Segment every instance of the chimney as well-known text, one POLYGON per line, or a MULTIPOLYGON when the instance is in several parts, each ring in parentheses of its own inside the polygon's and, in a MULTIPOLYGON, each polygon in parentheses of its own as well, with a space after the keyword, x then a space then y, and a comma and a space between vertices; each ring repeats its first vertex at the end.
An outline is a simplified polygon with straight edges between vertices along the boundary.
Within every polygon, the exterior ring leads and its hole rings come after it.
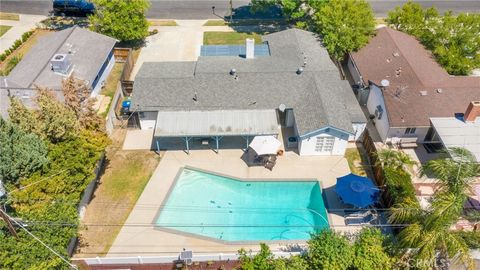
POLYGON ((254 58, 254 54, 255 40, 253 39, 247 38, 246 41, 246 58, 248 59, 252 59, 254 58))
POLYGON ((469 105, 465 113, 464 114, 464 118, 465 122, 474 122, 478 116, 479 118, 480 116, 480 101, 472 101, 469 105))

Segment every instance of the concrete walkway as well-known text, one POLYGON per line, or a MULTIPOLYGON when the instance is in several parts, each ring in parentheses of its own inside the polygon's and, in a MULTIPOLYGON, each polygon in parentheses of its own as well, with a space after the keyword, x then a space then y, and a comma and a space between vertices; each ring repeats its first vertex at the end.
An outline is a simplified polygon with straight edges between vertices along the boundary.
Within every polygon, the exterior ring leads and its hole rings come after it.
POLYGON ((36 15, 27 15, 19 14, 20 19, 19 21, 7 20, 0 20, 0 25, 12 26, 12 28, 7 31, 4 35, 0 37, 0 52, 3 53, 7 49, 11 47, 16 40, 21 38, 22 34, 28 31, 35 29, 37 24, 38 23, 46 18, 46 16, 36 15))
POLYGON ((233 31, 233 29, 227 26, 202 26, 207 20, 176 20, 178 26, 154 26, 150 27, 150 31, 157 29, 158 33, 146 38, 146 46, 141 51, 131 75, 133 81, 143 62, 184 61, 196 61, 200 53, 200 48, 203 43, 203 33, 206 31, 233 31))
MULTIPOLYGON (((248 249, 257 250, 259 247, 258 243, 231 243, 227 244, 212 240, 163 230, 154 226, 158 212, 170 189, 179 170, 185 166, 189 166, 243 179, 287 179, 291 181, 295 179, 318 179, 321 183, 327 204, 327 209, 331 209, 328 215, 330 224, 336 229, 343 231, 352 231, 360 229, 360 227, 346 227, 342 214, 334 210, 346 208, 339 200, 332 187, 336 184, 336 178, 350 173, 346 158, 339 156, 299 156, 292 152, 287 152, 279 158, 275 167, 272 172, 262 167, 248 167, 241 158, 243 151, 234 149, 232 150, 222 150, 217 154, 210 150, 200 150, 192 151, 189 156, 182 151, 167 151, 151 178, 109 251, 107 256, 112 257, 118 256, 159 255, 175 255, 184 248, 199 253, 205 252, 210 253, 234 253, 241 247, 248 249), (146 226, 136 226, 132 224, 143 224, 146 226)), ((293 244, 305 245, 305 241, 281 241, 269 244, 274 251, 285 251, 293 244)), ((208 195, 199 190, 199 195, 208 195)))

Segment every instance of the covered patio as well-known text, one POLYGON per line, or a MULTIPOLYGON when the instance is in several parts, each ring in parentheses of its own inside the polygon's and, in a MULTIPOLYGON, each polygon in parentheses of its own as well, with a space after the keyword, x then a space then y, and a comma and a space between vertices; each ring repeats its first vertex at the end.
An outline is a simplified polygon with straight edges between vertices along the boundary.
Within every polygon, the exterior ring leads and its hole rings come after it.
POLYGON ((165 149, 170 150, 180 146, 180 141, 183 149, 188 155, 193 147, 201 149, 212 148, 217 154, 222 147, 247 149, 250 142, 255 136, 264 135, 271 135, 277 137, 280 131, 280 126, 278 122, 276 110, 213 110, 211 111, 162 111, 158 112, 156 125, 153 138, 154 142, 154 146, 157 151, 165 149), (242 140, 244 143, 239 144, 242 140))

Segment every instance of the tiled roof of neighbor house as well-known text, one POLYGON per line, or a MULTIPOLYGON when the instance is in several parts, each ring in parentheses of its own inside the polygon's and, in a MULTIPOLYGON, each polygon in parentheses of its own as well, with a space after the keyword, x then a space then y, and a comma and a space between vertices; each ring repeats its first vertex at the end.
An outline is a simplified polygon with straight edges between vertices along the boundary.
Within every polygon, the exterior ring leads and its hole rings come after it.
POLYGON ((252 110, 275 109, 281 104, 285 104, 288 109, 292 107, 299 134, 303 135, 327 126, 331 126, 353 134, 352 122, 366 122, 364 116, 347 81, 342 81, 337 68, 330 59, 326 51, 313 33, 296 29, 291 29, 263 36, 263 40, 269 44, 271 55, 251 59, 229 56, 199 57, 198 62, 145 62, 136 76, 132 98, 132 110, 149 111, 189 111, 222 110, 252 110), (306 62, 303 73, 299 75, 295 72, 306 62), (231 68, 236 70, 237 78, 229 74, 231 68), (197 101, 192 100, 196 93, 197 101))
MULTIPOLYGON (((53 89, 61 89, 61 84, 64 76, 52 71, 50 65, 51 58, 56 54, 68 54, 70 46, 72 52, 70 55, 74 73, 77 78, 87 81, 90 87, 109 54, 117 41, 115 39, 81 28, 75 26, 61 31, 49 34, 39 39, 36 45, 29 50, 22 60, 11 72, 7 78, 8 87, 31 88, 34 84, 53 89)), ((1 82, 1 86, 5 87, 4 82, 1 82)))
POLYGON ((427 50, 414 37, 387 27, 378 29, 376 37, 372 38, 368 45, 351 55, 366 85, 370 81, 380 86, 383 79, 388 80, 390 84, 383 92, 388 116, 391 127, 430 126, 430 117, 453 117, 455 113, 463 113, 471 101, 480 100, 480 77, 458 76, 451 76, 436 62, 431 53, 427 50))

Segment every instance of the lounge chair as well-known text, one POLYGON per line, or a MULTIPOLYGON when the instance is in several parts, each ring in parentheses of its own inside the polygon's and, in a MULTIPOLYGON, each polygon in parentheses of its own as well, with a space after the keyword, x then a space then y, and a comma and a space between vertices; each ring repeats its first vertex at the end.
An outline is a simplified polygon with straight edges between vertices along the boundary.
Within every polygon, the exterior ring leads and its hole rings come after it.
POLYGON ((369 225, 373 223, 374 221, 378 220, 378 214, 370 210, 363 212, 359 212, 350 214, 345 217, 345 224, 348 225, 369 225))

